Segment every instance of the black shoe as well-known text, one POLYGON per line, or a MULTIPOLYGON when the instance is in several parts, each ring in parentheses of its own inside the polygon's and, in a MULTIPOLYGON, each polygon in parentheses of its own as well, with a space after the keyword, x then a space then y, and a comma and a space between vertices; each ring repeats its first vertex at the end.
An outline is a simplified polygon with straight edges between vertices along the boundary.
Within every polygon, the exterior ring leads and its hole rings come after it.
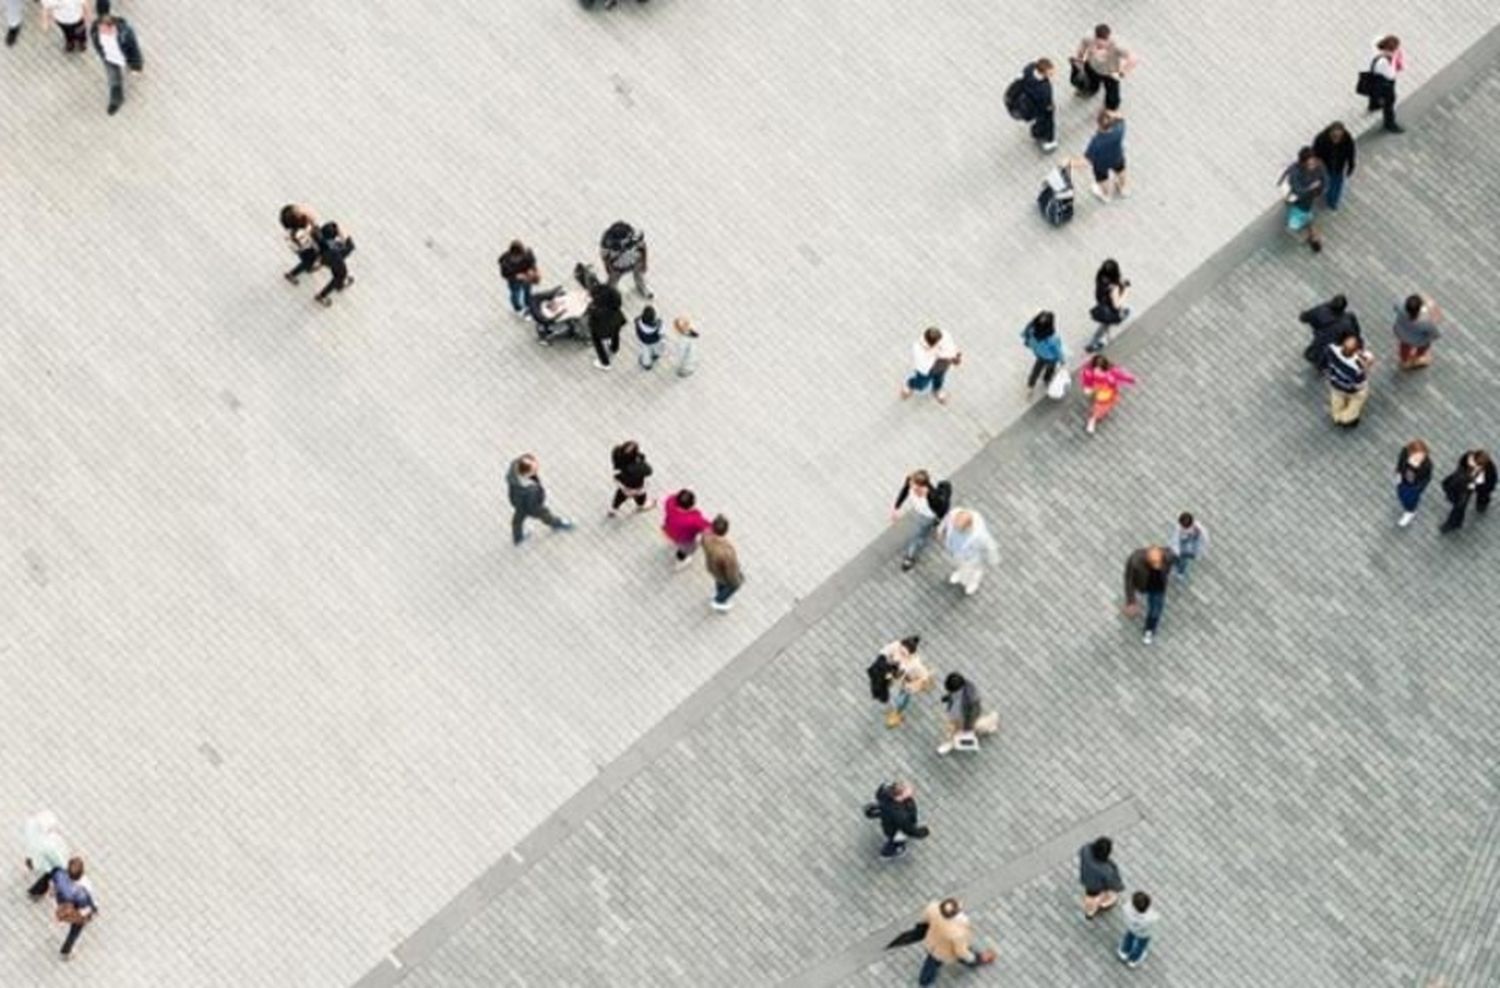
POLYGON ((5 46, 14 46, 21 30, 21 26, 16 26, 8 29, 5 38, 5 46))
POLYGON ((903 572, 909 571, 916 565, 916 559, 907 557, 902 559, 901 565, 900 567, 903 572))
POLYGON ((1382 128, 1387 132, 1397 134, 1405 133, 1405 128, 1398 124, 1392 124, 1382 128))
POLYGON ((295 273, 288 272, 284 274, 284 278, 290 283, 294 285, 299 284, 299 278, 295 273))
POLYGON ((120 109, 123 104, 120 102, 112 102, 108 105, 107 114, 111 116, 115 115, 120 109))
POLYGON ((1439 532, 1443 534, 1447 534, 1458 530, 1462 526, 1451 524, 1446 522, 1439 527, 1439 532))
POLYGON ((1320 253, 1323 247, 1322 240, 1310 240, 1309 243, 1310 250, 1314 253, 1320 253))

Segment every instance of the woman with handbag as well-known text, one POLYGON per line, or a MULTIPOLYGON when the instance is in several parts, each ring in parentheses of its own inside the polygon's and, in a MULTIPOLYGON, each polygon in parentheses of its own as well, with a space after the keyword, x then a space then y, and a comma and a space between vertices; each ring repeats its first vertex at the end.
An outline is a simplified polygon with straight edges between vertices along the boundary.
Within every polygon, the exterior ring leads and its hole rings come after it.
POLYGON ((300 275, 313 272, 319 265, 321 257, 319 241, 319 225, 315 216, 308 207, 297 204, 286 204, 280 212, 280 221, 291 249, 298 259, 298 264, 284 274, 284 278, 293 285, 298 284, 300 275))
POLYGON ((1368 97, 1367 112, 1382 111, 1383 129, 1392 133, 1404 133, 1404 128, 1397 122, 1395 113, 1397 76, 1405 68, 1405 58, 1399 37, 1392 35, 1387 35, 1375 40, 1375 53, 1367 71, 1361 73, 1356 89, 1359 94, 1368 97))
POLYGON ((1085 348, 1087 353, 1098 353, 1107 345, 1112 327, 1121 324, 1129 317, 1131 310, 1124 304, 1132 283, 1123 279, 1118 262, 1111 258, 1104 261, 1096 274, 1095 293, 1095 303, 1089 313, 1097 325, 1089 343, 1085 348))
POLYGON ((1136 380, 1130 372, 1113 364, 1103 354, 1096 354, 1081 373, 1080 386, 1091 401, 1090 410, 1085 429, 1086 433, 1093 434, 1098 423, 1108 416, 1119 401, 1121 389, 1125 386, 1135 384, 1136 380))

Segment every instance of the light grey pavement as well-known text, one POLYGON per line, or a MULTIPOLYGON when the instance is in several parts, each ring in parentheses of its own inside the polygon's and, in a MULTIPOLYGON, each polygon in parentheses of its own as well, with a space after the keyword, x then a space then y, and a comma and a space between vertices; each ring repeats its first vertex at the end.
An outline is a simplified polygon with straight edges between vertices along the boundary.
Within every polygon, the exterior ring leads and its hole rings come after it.
MULTIPOLYGON (((1304 4, 1138 4, 1110 18, 1145 59, 1126 93, 1136 198, 1052 232, 1038 227, 1031 200, 1045 166, 998 104, 1006 81, 1035 53, 1063 54, 1099 13, 1076 1, 1020 10, 974 2, 934 10, 855 3, 722 6, 672 0, 591 17, 569 2, 362 4, 175 5, 137 0, 120 5, 140 31, 148 65, 118 118, 103 117, 103 78, 92 53, 69 61, 34 24, 0 58, 0 335, 0 548, 0 650, 11 660, 0 705, 0 818, 50 805, 94 861, 108 910, 67 977, 114 985, 349 983, 366 971, 873 538, 898 476, 915 465, 956 468, 1019 413, 1017 327, 1036 306, 1057 307, 1071 339, 1083 335, 1091 272, 1107 252, 1121 258, 1146 306, 1262 210, 1283 158, 1331 115, 1356 113, 1349 87, 1369 37, 1391 28, 1409 37, 1414 88, 1500 20, 1492 4, 1457 0, 1431 18, 1387 0, 1307 14, 1304 4), (510 236, 526 236, 559 275, 619 216, 648 230, 662 308, 696 314, 705 331, 703 369, 689 382, 592 371, 584 354, 540 350, 503 314, 493 257, 510 236), (649 520, 604 527, 607 446, 631 434, 643 441, 664 485, 689 483, 733 516, 751 582, 732 621, 711 620, 701 573, 666 580, 649 520), (281 282, 274 212, 287 199, 307 200, 356 234, 355 287, 327 313, 281 282), (585 519, 582 532, 511 551, 499 478, 507 457, 537 449, 557 506, 585 519), (928 321, 952 328, 968 353, 949 409, 904 406, 893 397, 911 337, 928 321), (177 873, 214 905, 186 921, 177 873), (75 713, 60 743, 58 697, 75 713)), ((46 921, 17 897, 0 914, 0 983, 53 980, 46 921)), ((1064 146, 1082 147, 1086 108, 1064 106, 1064 146)), ((1030 825, 1039 840, 1089 806, 1030 825)))
POLYGON ((1413 527, 1398 530, 1390 470, 1402 442, 1426 437, 1444 474, 1462 449, 1500 440, 1490 275, 1499 259, 1500 180, 1486 162, 1500 123, 1500 63, 1399 138, 1367 144, 1347 208, 1327 224, 1328 250, 1318 258, 1280 237, 1270 239, 1175 320, 1117 348, 1142 382, 1093 439, 1082 435, 1080 403, 1040 408, 984 449, 959 476, 959 501, 983 510, 1004 546, 1001 572, 970 601, 957 594, 936 559, 902 575, 885 545, 850 564, 866 570, 879 549, 888 556, 825 616, 424 962, 406 970, 406 988, 548 984, 887 985, 913 983, 921 952, 914 948, 839 975, 930 898, 963 890, 978 926, 1001 950, 999 966, 964 982, 1013 985, 1488 986, 1500 981, 1496 768, 1493 603, 1500 576, 1498 519, 1482 518, 1454 537, 1438 535, 1442 498, 1434 490, 1413 527), (937 756, 933 703, 890 732, 865 693, 863 665, 883 641, 914 631, 937 670, 963 669, 1002 715, 1002 733, 977 756, 937 756), (1142 817, 1111 826, 1128 886, 1153 891, 1165 918, 1148 966, 1126 973, 1114 958, 1118 917, 1087 924, 1077 913, 1075 852, 1083 822, 1128 800, 1142 817), (1339 290, 1348 293, 1381 360, 1364 424, 1351 434, 1328 423, 1324 385, 1303 364, 1298 310, 1339 290), (1213 533, 1212 553, 1171 593, 1159 642, 1143 647, 1138 623, 1117 618, 1121 562, 1133 547, 1163 538, 1182 509, 1194 509, 1213 533), (898 774, 913 779, 933 836, 895 864, 876 861, 876 828, 858 812, 878 781, 898 774), (1395 370, 1389 301, 1416 289, 1434 294, 1448 312, 1434 367, 1406 376, 1395 370), (1030 880, 994 883, 997 871, 1030 880))

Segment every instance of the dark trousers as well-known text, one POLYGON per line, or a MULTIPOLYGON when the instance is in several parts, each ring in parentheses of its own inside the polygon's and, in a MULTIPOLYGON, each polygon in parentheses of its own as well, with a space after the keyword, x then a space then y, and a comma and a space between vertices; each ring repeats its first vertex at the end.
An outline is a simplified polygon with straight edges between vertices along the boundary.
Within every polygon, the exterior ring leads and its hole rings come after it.
POLYGON ((117 110, 123 103, 125 98, 124 89, 124 71, 121 66, 106 62, 105 66, 107 74, 109 87, 109 96, 108 109, 111 113, 117 110))
POLYGON ((65 40, 65 51, 84 51, 86 47, 86 31, 84 21, 81 20, 73 24, 65 24, 59 23, 58 26, 65 40))
MULTIPOLYGON (((1463 497, 1451 503, 1450 513, 1440 528, 1445 531, 1451 531, 1462 527, 1465 519, 1469 499, 1469 495, 1466 491, 1463 497)), ((1488 492, 1481 491, 1476 493, 1476 509, 1481 513, 1486 512, 1489 506, 1490 496, 1488 492)))
POLYGON ((555 529, 561 527, 562 521, 544 505, 534 510, 517 507, 513 509, 512 526, 513 543, 519 544, 524 538, 524 523, 527 518, 534 517, 550 527, 555 529))
POLYGON ((1040 142, 1053 142, 1055 138, 1055 110, 1050 108, 1040 110, 1032 123, 1030 131, 1031 137, 1040 142))
POLYGON ((600 363, 606 366, 610 364, 610 353, 618 353, 620 346, 620 335, 617 331, 607 336, 592 335, 592 342, 597 356, 600 363), (609 344, 607 353, 605 343, 609 344))
POLYGON ((320 253, 315 247, 309 247, 298 252, 298 264, 284 275, 289 279, 295 279, 303 274, 312 272, 318 264, 320 253))
POLYGON ((1165 591, 1148 591, 1144 593, 1146 600, 1146 613, 1144 631, 1153 633, 1157 630, 1165 605, 1165 591))
POLYGON ((343 291, 348 281, 348 267, 342 258, 330 256, 324 259, 331 273, 331 278, 327 285, 317 294, 316 298, 321 301, 335 291, 343 291))
POLYGON ((1389 84, 1383 92, 1370 97, 1368 105, 1369 110, 1373 111, 1379 109, 1382 113, 1382 122, 1384 127, 1388 129, 1397 126, 1395 111, 1397 98, 1394 84, 1389 84))
MULTIPOLYGON (((918 986, 928 986, 935 983, 943 964, 929 953, 925 959, 919 975, 918 986)), ((958 960, 967 967, 980 967, 977 953, 973 960, 958 960)))
POLYGON ((1039 379, 1049 384, 1055 375, 1058 366, 1056 362, 1048 361, 1039 357, 1035 360, 1027 380, 1027 389, 1034 388, 1039 379))
POLYGON ((1090 95, 1097 93, 1102 84, 1105 93, 1104 106, 1110 110, 1117 110, 1121 103, 1120 80, 1111 76, 1101 75, 1085 62, 1083 67, 1086 84, 1082 89, 1090 95))
POLYGON ((63 955, 69 955, 74 947, 86 924, 82 923, 69 924, 68 932, 62 945, 60 953, 63 955))
POLYGON ((42 874, 28 889, 28 895, 33 898, 39 898, 47 893, 51 882, 51 874, 48 872, 42 874))
POLYGON ((633 500, 638 508, 644 508, 647 502, 648 498, 647 494, 643 491, 632 494, 628 494, 622 489, 617 488, 612 500, 611 509, 616 511, 628 500, 633 500))
POLYGON ((515 313, 524 313, 528 311, 532 293, 532 283, 520 280, 507 282, 510 303, 515 313))

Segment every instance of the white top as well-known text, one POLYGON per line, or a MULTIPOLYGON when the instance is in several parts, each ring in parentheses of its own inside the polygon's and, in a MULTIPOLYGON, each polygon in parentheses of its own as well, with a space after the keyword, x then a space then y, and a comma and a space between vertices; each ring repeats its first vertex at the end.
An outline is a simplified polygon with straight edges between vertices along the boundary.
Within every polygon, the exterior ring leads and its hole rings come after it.
POLYGON ((84 5, 83 0, 42 0, 42 4, 56 22, 63 24, 74 24, 84 19, 84 5))
POLYGON ((126 60, 120 45, 117 30, 106 30, 101 28, 97 33, 99 43, 104 59, 107 63, 122 67, 126 66, 126 60))
POLYGON ((1394 60, 1387 54, 1382 52, 1375 60, 1373 64, 1373 72, 1381 77, 1391 81, 1396 81, 1396 70, 1394 66, 1394 60))
POLYGON ((928 347, 924 339, 920 338, 912 345, 913 369, 916 373, 925 374, 930 372, 936 360, 940 358, 951 361, 957 357, 959 352, 956 343, 951 334, 945 332, 935 347, 928 347))

